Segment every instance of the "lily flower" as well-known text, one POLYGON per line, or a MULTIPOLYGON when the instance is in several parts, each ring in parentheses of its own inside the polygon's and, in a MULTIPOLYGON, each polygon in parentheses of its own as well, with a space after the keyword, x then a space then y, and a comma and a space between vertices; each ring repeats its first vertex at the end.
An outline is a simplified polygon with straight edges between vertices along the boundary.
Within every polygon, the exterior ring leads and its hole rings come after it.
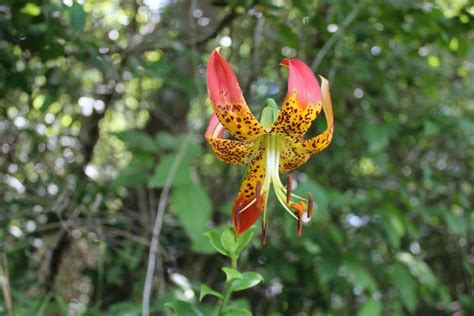
POLYGON ((265 243, 267 201, 272 186, 278 200, 283 207, 297 222, 297 232, 300 237, 302 232, 304 215, 311 219, 313 200, 311 192, 306 199, 292 193, 292 179, 289 175, 286 187, 280 179, 279 173, 287 173, 306 163, 311 155, 322 151, 330 144, 333 134, 333 113, 328 81, 321 76, 321 86, 309 67, 301 60, 290 58, 283 59, 280 65, 289 69, 288 90, 280 110, 274 100, 266 99, 260 123, 252 114, 243 96, 237 79, 231 67, 216 48, 209 58, 207 72, 207 82, 208 92, 214 111, 205 134, 205 138, 218 159, 230 164, 250 164, 233 206, 232 215, 233 225, 239 235, 254 224, 263 211, 262 228, 262 238, 265 243), (328 127, 323 133, 305 140, 303 136, 323 109, 328 127), (224 131, 229 132, 235 139, 224 138, 224 131))

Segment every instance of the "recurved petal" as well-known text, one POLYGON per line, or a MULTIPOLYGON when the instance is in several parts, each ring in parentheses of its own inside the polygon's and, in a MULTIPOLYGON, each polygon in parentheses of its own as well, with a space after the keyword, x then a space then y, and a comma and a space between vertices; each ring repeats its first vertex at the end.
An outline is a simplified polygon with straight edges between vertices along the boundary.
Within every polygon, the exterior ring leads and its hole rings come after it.
POLYGON ((292 59, 286 58, 280 64, 289 69, 288 86, 288 90, 278 117, 272 129, 272 132, 287 136, 295 140, 301 139, 308 129, 313 121, 321 111, 322 99, 320 87, 318 82, 310 68, 303 62, 297 59, 292 59))
POLYGON ((311 155, 302 150, 298 143, 294 143, 293 141, 289 140, 282 145, 279 166, 279 173, 286 173, 291 171, 297 168, 307 162, 311 155))
POLYGON ((330 143, 332 141, 334 128, 334 119, 333 110, 328 81, 324 77, 320 76, 322 82, 321 86, 323 103, 323 108, 326 120, 327 127, 324 132, 317 136, 303 141, 301 145, 305 150, 309 154, 313 154, 318 153, 325 149, 330 143))
POLYGON ((260 150, 259 154, 252 162, 244 179, 232 210, 233 223, 238 234, 242 233, 255 223, 262 212, 266 193, 261 191, 262 186, 265 176, 265 157, 263 150, 260 150))
POLYGON ((318 153, 327 148, 333 138, 334 122, 334 118, 331 97, 330 98, 329 83, 325 78, 321 76, 322 83, 321 88, 322 90, 323 108, 326 120, 327 126, 326 130, 322 133, 312 138, 300 142, 286 141, 284 145, 280 161, 280 172, 287 172, 297 168, 305 163, 309 159, 310 155, 318 153))
POLYGON ((260 143, 259 141, 239 141, 227 139, 218 138, 206 136, 206 139, 212 150, 218 159, 225 162, 229 164, 245 164, 249 163, 256 154, 255 153, 259 151, 260 143))
POLYGON ((226 129, 237 138, 245 140, 250 140, 264 133, 263 128, 251 112, 247 105, 243 96, 237 79, 232 69, 225 59, 220 54, 216 48, 211 55, 208 62, 207 75, 207 84, 209 96, 214 110, 219 120, 226 129))
POLYGON ((225 130, 224 126, 220 123, 215 114, 210 119, 207 129, 205 133, 205 137, 216 157, 220 160, 230 164, 248 164, 256 155, 260 146, 260 142, 258 140, 252 141, 239 141, 222 138, 224 134, 225 130))

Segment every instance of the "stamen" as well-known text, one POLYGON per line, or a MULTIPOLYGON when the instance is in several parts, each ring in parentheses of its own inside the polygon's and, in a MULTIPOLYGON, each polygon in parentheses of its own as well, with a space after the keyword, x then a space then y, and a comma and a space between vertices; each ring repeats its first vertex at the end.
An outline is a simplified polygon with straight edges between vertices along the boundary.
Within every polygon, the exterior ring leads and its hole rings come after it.
POLYGON ((257 206, 259 206, 260 205, 262 200, 261 191, 261 185, 260 181, 257 181, 256 186, 256 198, 257 206))
POLYGON ((297 217, 298 218, 302 216, 304 216, 303 215, 307 209, 307 206, 305 202, 301 201, 300 202, 294 203, 289 203, 291 204, 289 206, 293 209, 295 214, 297 217))
POLYGON ((311 193, 309 191, 308 194, 308 204, 307 215, 310 220, 312 218, 313 206, 313 198, 311 193))
POLYGON ((289 204, 291 200, 292 192, 292 179, 291 175, 288 175, 287 182, 287 190, 286 203, 289 204))
POLYGON ((301 237, 303 229, 303 221, 301 217, 302 216, 298 216, 297 229, 297 233, 298 237, 301 237))
POLYGON ((265 245, 266 243, 266 224, 265 220, 262 220, 262 235, 261 237, 262 245, 265 245))

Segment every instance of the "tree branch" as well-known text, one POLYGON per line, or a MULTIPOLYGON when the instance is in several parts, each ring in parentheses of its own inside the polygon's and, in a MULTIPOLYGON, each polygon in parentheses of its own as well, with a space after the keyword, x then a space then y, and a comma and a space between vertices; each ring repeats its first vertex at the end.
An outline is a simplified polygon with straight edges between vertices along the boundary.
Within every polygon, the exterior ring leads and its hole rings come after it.
POLYGON ((161 194, 154 225, 149 253, 146 277, 144 286, 142 304, 142 316, 149 316, 149 306, 154 274, 158 251, 159 243, 159 239, 163 222, 165 209, 168 199, 171 186, 176 174, 178 167, 186 152, 187 146, 191 138, 191 134, 188 134, 183 141, 180 147, 175 160, 174 161, 165 180, 161 194))
POLYGON ((337 32, 334 33, 324 45, 315 58, 311 64, 311 68, 314 73, 319 66, 321 62, 328 52, 336 42, 342 35, 346 27, 348 27, 356 17, 362 7, 362 1, 360 3, 353 7, 352 11, 348 14, 341 24, 341 25, 337 32))

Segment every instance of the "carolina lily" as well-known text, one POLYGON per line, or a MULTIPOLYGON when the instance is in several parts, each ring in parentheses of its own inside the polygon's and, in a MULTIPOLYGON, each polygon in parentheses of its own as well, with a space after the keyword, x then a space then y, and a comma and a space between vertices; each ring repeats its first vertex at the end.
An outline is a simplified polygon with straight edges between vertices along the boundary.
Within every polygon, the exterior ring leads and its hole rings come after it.
POLYGON ((262 238, 265 243, 267 201, 272 184, 276 197, 286 211, 297 220, 297 234, 301 236, 303 224, 303 216, 311 217, 313 206, 313 198, 309 192, 307 199, 292 193, 290 175, 286 186, 282 184, 279 173, 287 173, 306 163, 311 155, 324 150, 332 140, 333 132, 333 113, 328 81, 321 76, 321 88, 310 68, 302 60, 286 58, 279 64, 289 69, 288 90, 280 110, 270 98, 265 102, 260 123, 254 116, 246 103, 233 70, 216 48, 209 58, 207 72, 207 82, 208 92, 214 111, 205 134, 206 139, 218 159, 230 164, 250 164, 232 209, 233 224, 238 234, 242 233, 254 224, 263 211, 262 228, 262 238), (303 137, 313 121, 323 108, 328 128, 322 133, 306 140, 303 137), (237 139, 223 139, 226 130, 237 139))

